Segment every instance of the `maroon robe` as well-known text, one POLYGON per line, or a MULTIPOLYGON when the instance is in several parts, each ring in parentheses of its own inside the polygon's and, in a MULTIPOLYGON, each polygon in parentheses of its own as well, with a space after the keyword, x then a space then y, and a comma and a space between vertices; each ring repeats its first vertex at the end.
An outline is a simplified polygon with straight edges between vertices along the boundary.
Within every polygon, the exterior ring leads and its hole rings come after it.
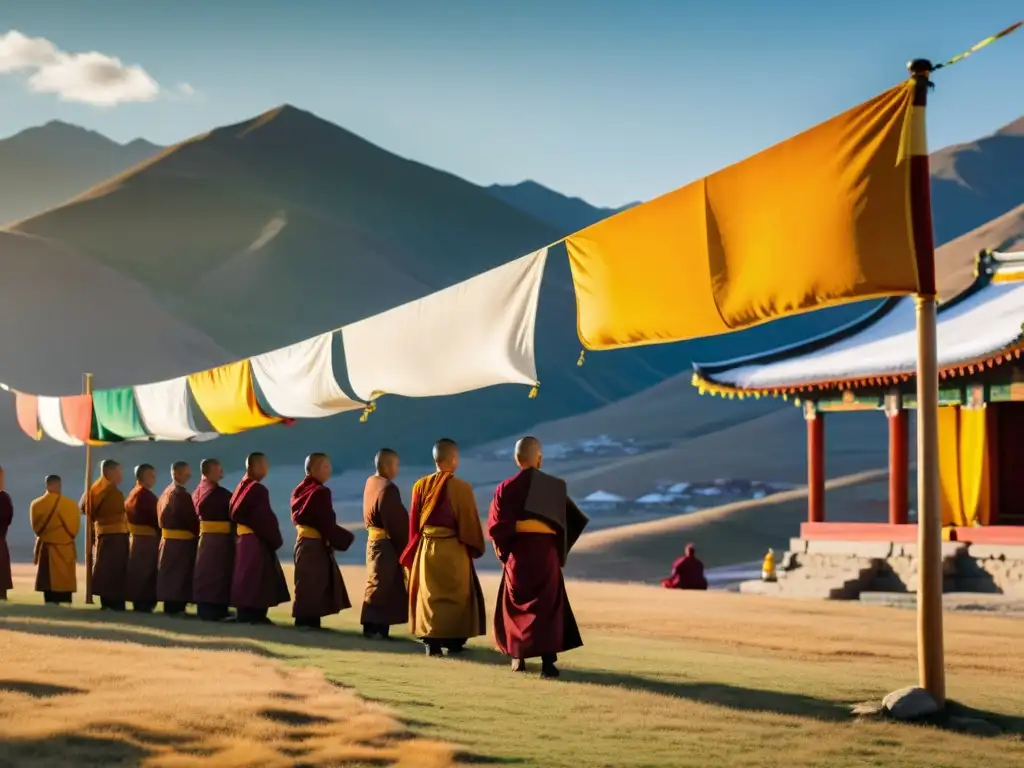
POLYGON ((704 572, 704 567, 702 563, 696 556, 692 548, 688 548, 685 555, 674 562, 670 578, 662 579, 662 586, 671 589, 706 590, 708 585, 704 572))
POLYGON ((282 567, 276 553, 283 544, 279 522, 270 505, 269 493, 263 484, 244 476, 232 495, 229 506, 232 522, 252 529, 253 534, 241 534, 237 536, 230 605, 236 608, 262 610, 291 600, 282 567))
POLYGON ((158 504, 158 518, 162 531, 178 531, 190 533, 192 538, 161 538, 159 556, 157 584, 157 599, 162 602, 181 603, 192 603, 192 585, 199 529, 199 522, 191 496, 183 486, 172 483, 161 494, 158 504))
MULTIPOLYGON (((195 603, 222 606, 228 606, 231 600, 231 586, 235 555, 235 536, 232 530, 227 533, 213 533, 201 531, 197 551, 193 583, 193 598, 195 603)), ((231 491, 204 477, 193 494, 193 500, 200 523, 231 523, 230 507, 231 491)))
POLYGON ((13 505, 9 494, 5 491, 0 491, 0 599, 6 599, 8 590, 13 589, 13 585, 10 554, 7 542, 7 535, 9 528, 13 521, 13 505))
POLYGON ((157 600, 157 576, 160 538, 160 531, 157 510, 158 499, 154 493, 145 487, 136 485, 125 500, 125 507, 129 528, 143 526, 152 529, 152 534, 132 533, 130 537, 130 548, 125 580, 126 584, 125 596, 128 601, 141 604, 155 604, 157 600))
POLYGON ((346 551, 354 540, 354 535, 338 525, 330 489, 308 475, 293 491, 291 498, 291 518, 294 525, 312 528, 319 534, 319 538, 298 535, 294 550, 295 569, 294 573, 295 591, 292 613, 294 618, 316 618, 335 614, 352 606, 339 568, 334 557, 334 551, 346 551))
POLYGON ((360 620, 363 625, 393 625, 407 623, 409 605, 405 572, 398 558, 409 542, 409 514, 403 504, 399 488, 392 482, 375 474, 367 479, 364 490, 363 507, 364 523, 367 528, 377 528, 387 532, 387 538, 368 539, 366 553, 367 581, 360 620))
POLYGON ((516 531, 516 523, 532 518, 525 509, 530 488, 531 470, 525 470, 498 485, 489 509, 488 535, 492 539, 497 556, 504 566, 494 617, 495 641, 500 651, 509 656, 522 659, 555 654, 582 646, 582 639, 567 596, 562 571, 560 536, 553 534, 516 531))

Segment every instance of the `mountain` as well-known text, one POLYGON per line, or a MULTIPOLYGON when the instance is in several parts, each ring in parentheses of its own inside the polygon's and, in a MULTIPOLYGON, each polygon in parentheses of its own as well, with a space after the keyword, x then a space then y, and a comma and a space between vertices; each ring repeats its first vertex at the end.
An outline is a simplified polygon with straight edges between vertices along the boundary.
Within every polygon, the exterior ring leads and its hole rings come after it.
POLYGON ((577 197, 568 197, 534 181, 527 180, 513 185, 494 184, 486 188, 488 192, 503 201, 528 213, 538 219, 546 222, 566 234, 571 234, 609 216, 638 204, 633 203, 617 208, 604 208, 596 207, 577 197))
POLYGON ((160 148, 144 140, 137 139, 127 144, 119 144, 95 132, 58 121, 52 121, 42 126, 30 128, 0 141, 0 183, 0 223, 15 221, 59 204, 91 186, 153 155, 160 148))
POLYGON ((983 250, 996 250, 1007 252, 1024 250, 1024 202, 1006 213, 940 247, 936 253, 940 292, 942 296, 948 297, 960 292, 973 281, 977 254, 983 250))
POLYGON ((979 140, 941 149, 931 155, 933 217, 937 244, 941 245, 972 231, 1024 203, 1024 187, 1020 184, 1024 174, 1024 116, 979 140))

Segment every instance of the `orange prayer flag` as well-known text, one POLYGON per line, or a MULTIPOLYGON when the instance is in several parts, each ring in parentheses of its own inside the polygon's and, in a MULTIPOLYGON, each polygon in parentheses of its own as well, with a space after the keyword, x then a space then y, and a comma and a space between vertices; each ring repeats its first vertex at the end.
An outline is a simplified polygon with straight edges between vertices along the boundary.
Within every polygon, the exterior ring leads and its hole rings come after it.
POLYGON ((60 398, 61 415, 67 434, 83 442, 90 442, 92 425, 93 407, 91 395, 83 394, 84 395, 66 396, 60 398))
POLYGON ((17 422, 24 433, 34 440, 41 440, 43 433, 38 420, 38 396, 15 391, 15 398, 17 422))
POLYGON ((259 406, 252 382, 250 361, 244 360, 199 373, 188 375, 188 382, 197 404, 215 430, 221 434, 232 434, 259 427, 279 423, 282 419, 265 414, 259 406))
POLYGON ((566 240, 577 301, 578 334, 585 348, 595 350, 677 341, 734 331, 798 312, 873 297, 928 291, 931 257, 923 247, 920 278, 912 209, 922 201, 912 193, 912 181, 926 155, 923 107, 914 106, 915 85, 912 79, 820 125, 730 167, 584 229, 566 240))

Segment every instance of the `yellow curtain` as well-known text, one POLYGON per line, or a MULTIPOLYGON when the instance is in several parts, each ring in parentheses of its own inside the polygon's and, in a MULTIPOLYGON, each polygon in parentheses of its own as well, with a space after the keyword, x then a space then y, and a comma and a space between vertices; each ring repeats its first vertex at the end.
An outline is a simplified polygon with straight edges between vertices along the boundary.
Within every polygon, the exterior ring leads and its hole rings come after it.
POLYGON ((958 407, 940 407, 938 440, 943 526, 960 526, 987 525, 990 519, 992 470, 989 447, 990 434, 987 409, 964 409, 958 407))
POLYGON ((922 109, 912 108, 913 84, 908 81, 806 132, 726 169, 584 229, 566 240, 577 300, 578 334, 586 349, 602 349, 685 340, 752 326, 785 315, 867 297, 915 292, 919 287, 911 221, 910 156, 925 153, 922 109))
POLYGON ((259 406, 252 382, 250 361, 244 360, 188 376, 188 383, 199 407, 215 430, 221 434, 231 434, 280 422, 281 418, 269 416, 263 412, 259 406))

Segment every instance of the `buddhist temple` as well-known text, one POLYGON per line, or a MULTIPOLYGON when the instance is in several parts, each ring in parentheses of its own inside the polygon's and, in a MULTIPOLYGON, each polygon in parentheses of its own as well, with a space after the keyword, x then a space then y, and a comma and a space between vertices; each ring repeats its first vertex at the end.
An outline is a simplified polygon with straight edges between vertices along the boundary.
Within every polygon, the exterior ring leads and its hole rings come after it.
MULTIPOLYGON (((694 364, 693 383, 702 393, 740 399, 768 397, 785 398, 802 408, 806 423, 808 468, 808 516, 780 564, 778 584, 748 584, 744 591, 774 592, 849 599, 869 591, 915 591, 917 526, 911 519, 910 412, 915 408, 917 352, 914 297, 886 299, 857 320, 825 334, 786 347, 730 361, 694 364), (830 413, 880 410, 888 420, 889 489, 888 520, 873 523, 829 521, 825 495, 825 457, 830 413)), ((939 306, 937 321, 940 380, 939 445, 946 588, 950 591, 1024 592, 1024 359, 1024 253, 985 252, 978 255, 974 284, 939 306)))

